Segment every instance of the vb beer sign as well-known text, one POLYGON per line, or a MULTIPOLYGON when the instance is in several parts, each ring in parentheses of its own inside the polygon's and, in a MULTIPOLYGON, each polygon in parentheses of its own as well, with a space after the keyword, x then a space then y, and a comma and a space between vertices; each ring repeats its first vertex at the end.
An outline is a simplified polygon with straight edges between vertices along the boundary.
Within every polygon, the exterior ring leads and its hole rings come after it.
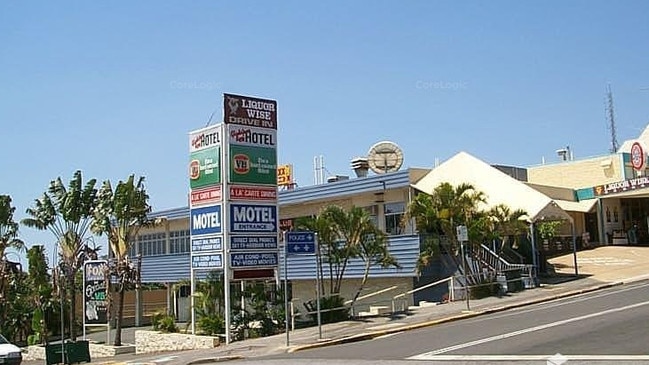
POLYGON ((218 234, 222 232, 222 222, 221 205, 215 205, 213 206, 209 206, 191 209, 190 214, 190 236, 210 234, 218 234))

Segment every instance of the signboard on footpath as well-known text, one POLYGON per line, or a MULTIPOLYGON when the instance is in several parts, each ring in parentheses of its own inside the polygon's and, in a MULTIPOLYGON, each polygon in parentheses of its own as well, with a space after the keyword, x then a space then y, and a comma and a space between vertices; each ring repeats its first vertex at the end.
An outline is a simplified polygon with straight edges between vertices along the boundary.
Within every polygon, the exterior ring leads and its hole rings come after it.
POLYGON ((90 260, 84 262, 83 269, 84 325, 108 325, 108 317, 107 312, 108 304, 106 292, 108 266, 106 260, 90 260))

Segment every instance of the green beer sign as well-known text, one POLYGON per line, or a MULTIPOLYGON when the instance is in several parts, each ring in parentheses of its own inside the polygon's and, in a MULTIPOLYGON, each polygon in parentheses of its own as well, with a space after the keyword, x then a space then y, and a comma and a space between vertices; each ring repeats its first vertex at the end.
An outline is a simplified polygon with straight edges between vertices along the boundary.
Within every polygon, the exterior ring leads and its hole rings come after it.
POLYGON ((277 181, 277 165, 276 148, 270 148, 236 145, 230 145, 230 182, 237 183, 246 183, 270 185, 276 185, 277 181))
POLYGON ((190 154, 189 174, 190 178, 190 185, 191 189, 194 189, 207 186, 220 184, 221 180, 220 155, 220 146, 203 149, 190 154))

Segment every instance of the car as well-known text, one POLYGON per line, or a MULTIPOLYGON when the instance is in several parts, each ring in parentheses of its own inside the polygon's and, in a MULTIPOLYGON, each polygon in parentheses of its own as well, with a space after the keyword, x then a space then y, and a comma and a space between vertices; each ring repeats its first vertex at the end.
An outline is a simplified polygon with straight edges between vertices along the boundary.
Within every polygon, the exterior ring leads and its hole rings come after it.
POLYGON ((4 337, 0 333, 0 364, 5 365, 5 364, 14 365, 20 365, 22 361, 22 353, 20 348, 12 344, 4 337))

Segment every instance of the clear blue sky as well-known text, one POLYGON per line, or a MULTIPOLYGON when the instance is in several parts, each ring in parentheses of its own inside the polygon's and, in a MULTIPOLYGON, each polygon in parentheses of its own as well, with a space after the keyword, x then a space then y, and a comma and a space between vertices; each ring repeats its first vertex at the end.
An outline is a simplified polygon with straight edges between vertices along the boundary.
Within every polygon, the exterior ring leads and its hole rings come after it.
MULTIPOLYGON (((349 159, 366 153, 373 143, 387 139, 399 143, 405 154, 405 167, 431 167, 436 159, 445 160, 462 149, 490 163, 527 166, 557 159, 554 150, 569 145, 577 158, 605 154, 611 145, 605 112, 605 86, 610 82, 614 92, 619 142, 636 137, 649 121, 649 1, 404 1, 220 1, 0 2, 0 119, 2 140, 0 194, 12 195, 19 220, 52 179, 61 176, 66 183, 79 168, 86 178, 118 180, 132 173, 146 176, 154 210, 184 206, 187 198, 188 131, 204 126, 213 111, 220 118, 223 92, 265 97, 279 100, 279 163, 292 163, 299 186, 313 184, 313 156, 323 155, 329 173, 352 175, 349 159)), ((53 235, 21 227, 21 236, 28 244, 53 243, 53 235)))

